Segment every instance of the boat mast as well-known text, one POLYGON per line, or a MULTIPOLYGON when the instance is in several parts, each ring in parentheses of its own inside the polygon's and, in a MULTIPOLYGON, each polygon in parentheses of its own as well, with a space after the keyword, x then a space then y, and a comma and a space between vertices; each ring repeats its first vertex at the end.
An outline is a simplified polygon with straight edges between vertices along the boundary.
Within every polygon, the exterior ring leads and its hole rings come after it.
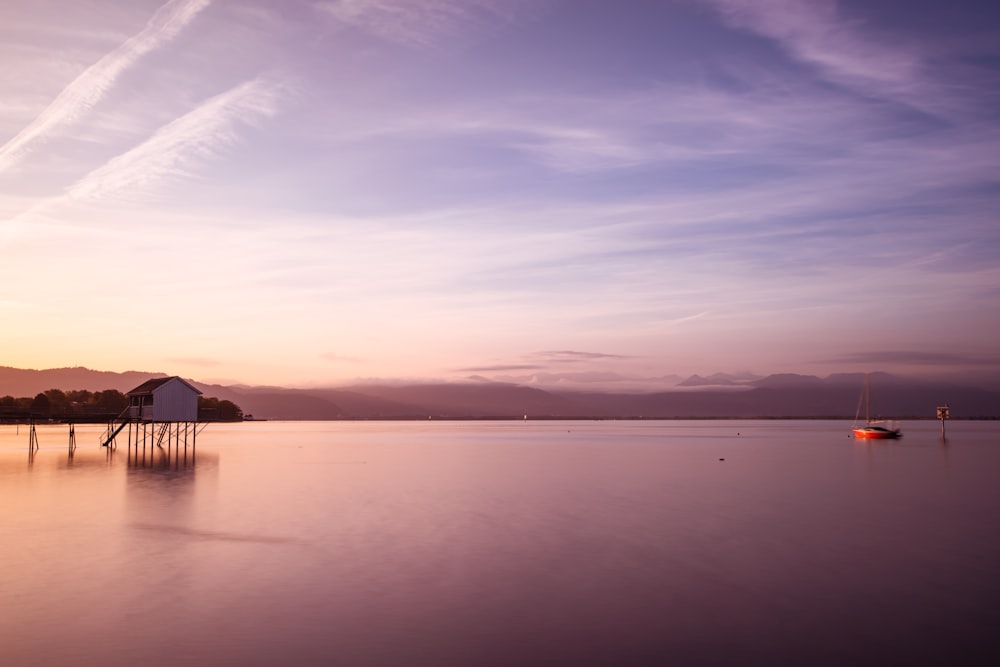
POLYGON ((865 398, 866 420, 866 424, 871 424, 870 415, 870 373, 866 373, 865 376, 865 393, 864 391, 865 398))

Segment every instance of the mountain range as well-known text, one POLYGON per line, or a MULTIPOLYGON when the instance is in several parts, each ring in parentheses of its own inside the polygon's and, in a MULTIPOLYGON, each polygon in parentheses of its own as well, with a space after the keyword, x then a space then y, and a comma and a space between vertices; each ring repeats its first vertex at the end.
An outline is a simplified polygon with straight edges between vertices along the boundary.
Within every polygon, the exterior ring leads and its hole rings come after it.
MULTIPOLYGON (((355 384, 350 386, 312 389, 210 384, 186 378, 207 396, 231 401, 240 406, 246 415, 275 420, 385 419, 644 418, 854 418, 858 410, 865 377, 862 373, 821 376, 782 374, 764 376, 742 375, 693 376, 664 391, 630 393, 547 389, 475 378, 462 382, 395 385, 385 384, 355 384)), ((901 419, 935 418, 937 405, 950 404, 952 418, 1000 418, 1000 391, 937 381, 917 380, 880 373, 872 373, 872 409, 882 416, 901 419)), ((49 389, 100 391, 110 389, 126 392, 150 379, 168 374, 132 371, 121 373, 98 371, 80 367, 39 370, 0 367, 0 396, 32 396, 49 389)))

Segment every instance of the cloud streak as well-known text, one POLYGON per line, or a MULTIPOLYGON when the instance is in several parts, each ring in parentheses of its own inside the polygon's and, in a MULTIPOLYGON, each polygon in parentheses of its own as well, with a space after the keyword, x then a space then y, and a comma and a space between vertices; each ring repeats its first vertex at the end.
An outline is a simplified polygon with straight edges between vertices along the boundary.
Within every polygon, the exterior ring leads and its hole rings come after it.
POLYGON ((953 115, 955 102, 945 92, 946 87, 932 77, 927 56, 915 44, 903 42, 891 35, 878 31, 858 18, 846 14, 836 0, 701 0, 717 11, 726 23, 735 28, 748 31, 773 40, 796 60, 813 66, 828 80, 877 99, 893 100, 937 115, 953 115))
POLYGON ((442 35, 453 36, 471 24, 508 18, 507 13, 516 2, 499 2, 495 0, 331 0, 318 5, 322 10, 343 24, 358 28, 385 40, 410 46, 429 47, 442 35))
POLYGON ((144 55, 172 40, 201 11, 210 4, 210 0, 172 0, 157 11, 142 31, 132 37, 85 70, 63 89, 48 107, 27 126, 0 148, 0 171, 10 168, 28 152, 32 144, 42 140, 60 126, 71 123, 97 104, 113 86, 120 75, 144 55))
POLYGON ((276 113, 275 90, 259 78, 242 84, 212 98, 196 109, 168 124, 139 146, 115 158, 86 176, 71 187, 67 195, 76 199, 95 199, 169 177, 185 176, 188 163, 212 156, 220 146, 235 141, 231 127, 240 121, 250 123, 276 113))
POLYGON ((831 360, 833 363, 844 364, 907 364, 925 366, 945 366, 949 367, 960 366, 995 366, 1000 364, 1000 357, 993 355, 984 355, 957 353, 930 352, 915 350, 881 350, 883 351, 860 352, 839 357, 831 360))
POLYGON ((583 361, 591 361, 599 359, 619 359, 628 358, 622 355, 568 350, 567 350, 553 350, 549 351, 540 351, 531 356, 536 358, 552 362, 563 363, 575 363, 583 361))
POLYGON ((498 364, 500 365, 478 366, 468 367, 456 369, 456 372, 487 372, 535 370, 541 370, 546 366, 530 364, 498 364))
POLYGON ((60 205, 75 202, 106 201, 114 197, 135 200, 143 198, 145 188, 173 179, 189 176, 197 165, 215 156, 221 147, 236 142, 237 136, 234 128, 240 124, 253 124, 276 113, 278 87, 262 79, 253 79, 208 100, 198 107, 161 128, 143 143, 111 160, 75 182, 64 194, 45 200, 7 220, 3 229, 6 236, 11 236, 15 230, 60 205))

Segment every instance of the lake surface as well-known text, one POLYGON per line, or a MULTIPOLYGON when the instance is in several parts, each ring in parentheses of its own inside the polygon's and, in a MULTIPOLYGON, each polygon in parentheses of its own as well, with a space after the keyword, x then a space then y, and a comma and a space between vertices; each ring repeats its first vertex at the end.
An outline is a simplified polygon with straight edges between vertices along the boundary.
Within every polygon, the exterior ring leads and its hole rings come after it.
POLYGON ((98 427, 76 427, 77 449, 70 456, 67 426, 38 427, 39 451, 29 458, 26 426, 0 425, 0 664, 13 667, 37 665, 334 665, 357 666, 989 664, 1000 652, 1000 422, 949 422, 946 445, 937 422, 906 422, 902 441, 864 444, 850 438, 848 423, 817 421, 261 422, 207 426, 185 459, 132 458, 121 438, 115 453, 98 447, 98 427))

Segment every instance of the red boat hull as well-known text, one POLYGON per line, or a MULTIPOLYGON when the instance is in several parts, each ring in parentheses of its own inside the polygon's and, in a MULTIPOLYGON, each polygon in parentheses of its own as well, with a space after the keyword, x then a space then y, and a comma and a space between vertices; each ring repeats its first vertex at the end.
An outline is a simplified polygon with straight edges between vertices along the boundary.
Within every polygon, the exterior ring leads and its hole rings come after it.
POLYGON ((901 437, 901 433, 897 430, 890 430, 882 428, 863 428, 853 429, 854 436, 858 439, 897 439, 901 437))

